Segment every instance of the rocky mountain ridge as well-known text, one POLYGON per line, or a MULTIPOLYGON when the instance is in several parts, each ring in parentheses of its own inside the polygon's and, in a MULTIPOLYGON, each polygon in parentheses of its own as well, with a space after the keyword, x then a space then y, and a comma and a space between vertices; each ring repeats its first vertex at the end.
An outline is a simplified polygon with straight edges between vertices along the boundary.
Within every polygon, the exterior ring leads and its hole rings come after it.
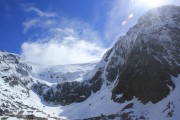
MULTIPOLYGON (((138 24, 131 28, 125 37, 121 38, 120 42, 127 41, 126 36, 133 36, 129 42, 132 42, 132 46, 127 49, 131 51, 125 54, 125 61, 120 68, 121 69, 119 74, 117 86, 113 90, 113 99, 116 101, 122 102, 125 100, 131 100, 135 96, 144 103, 150 102, 156 103, 166 97, 175 87, 171 77, 177 77, 180 72, 180 55, 179 57, 180 52, 179 47, 180 49, 180 22, 179 24, 180 17, 179 13, 180 11, 179 7, 169 6, 163 6, 163 7, 151 10, 139 19, 138 24), (115 100, 115 94, 124 94, 121 98, 115 100)), ((118 43, 119 45, 122 43, 118 43)))

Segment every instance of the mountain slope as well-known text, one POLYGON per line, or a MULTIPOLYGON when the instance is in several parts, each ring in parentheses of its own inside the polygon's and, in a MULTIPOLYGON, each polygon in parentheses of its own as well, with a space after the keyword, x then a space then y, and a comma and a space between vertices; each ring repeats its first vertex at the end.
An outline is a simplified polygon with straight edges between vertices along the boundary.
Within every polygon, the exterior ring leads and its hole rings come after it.
POLYGON ((39 81, 40 80, 34 79, 31 75, 32 67, 27 65, 18 55, 1 51, 0 54, 0 116, 4 115, 11 116, 15 116, 21 118, 36 118, 30 115, 35 113, 35 115, 39 117, 47 117, 50 113, 52 115, 48 117, 52 117, 58 116, 55 111, 57 111, 57 109, 53 109, 50 107, 46 106, 46 109, 44 109, 44 105, 41 102, 40 98, 31 90, 31 86, 35 83, 39 81))
POLYGON ((179 7, 171 6, 165 6, 160 8, 151 10, 139 19, 138 23, 134 27, 130 29, 126 36, 119 41, 128 41, 127 38, 128 37, 135 34, 137 36, 132 38, 129 42, 133 42, 128 50, 131 52, 126 52, 124 57, 125 61, 122 65, 120 72, 120 76, 118 78, 118 82, 117 86, 113 89, 113 95, 118 94, 124 94, 121 98, 115 100, 122 102, 125 100, 131 100, 135 96, 144 103, 150 102, 156 103, 164 98, 175 88, 175 84, 172 81, 171 76, 176 77, 180 74, 180 66, 179 68, 180 60, 180 49, 179 51, 180 45, 179 39, 180 37, 180 22, 179 24, 180 17, 179 13, 180 9, 179 7))
MULTIPOLYGON (((119 39, 111 49, 106 53, 100 63, 103 64, 101 72, 102 73, 101 77, 108 87, 115 83, 115 86, 112 90, 112 97, 113 101, 121 103, 121 105, 128 102, 130 103, 128 107, 131 106, 131 110, 125 113, 126 117, 130 119, 136 119, 138 116, 143 118, 141 119, 176 119, 180 116, 176 113, 179 109, 179 96, 177 93, 179 86, 180 62, 180 7, 168 5, 158 8, 153 9, 149 11, 139 19, 137 24, 130 29, 127 34, 119 38, 119 39), (137 105, 140 100, 142 103, 141 105, 137 105), (177 99, 173 96, 174 94, 177 98, 177 99), (175 113, 175 109, 177 110, 175 113)), ((123 109, 116 115, 122 118, 123 109)))

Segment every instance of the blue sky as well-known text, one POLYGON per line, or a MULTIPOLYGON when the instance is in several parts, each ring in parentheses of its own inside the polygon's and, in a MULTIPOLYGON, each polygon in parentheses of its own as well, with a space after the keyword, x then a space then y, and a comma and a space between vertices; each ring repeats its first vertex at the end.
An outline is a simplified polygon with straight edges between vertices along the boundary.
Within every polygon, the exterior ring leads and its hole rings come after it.
POLYGON ((22 23, 28 19, 35 17, 35 13, 31 13, 25 12, 25 9, 28 9, 28 7, 32 6, 39 9, 39 10, 46 11, 50 11, 55 12, 58 16, 67 18, 68 19, 76 19, 84 22, 87 23, 93 27, 93 28, 102 32, 105 21, 107 15, 107 11, 110 7, 109 8, 108 3, 103 0, 77 0, 74 2, 71 0, 54 0, 53 2, 48 0, 42 0, 44 1, 38 0, 0 0, 0 48, 11 52, 20 53, 21 51, 21 44, 34 34, 43 32, 42 29, 38 28, 32 29, 25 33, 23 33, 23 27, 22 23), (100 15, 101 17, 98 16, 100 15))
POLYGON ((46 0, 0 0, 0 49, 20 54, 28 61, 38 64, 49 65, 66 64, 83 63, 91 61, 95 61, 99 60, 107 49, 112 46, 118 37, 126 33, 129 28, 135 24, 140 16, 146 11, 151 8, 163 5, 168 4, 180 5, 180 2, 177 0, 159 0, 157 3, 157 0, 52 0, 54 1, 46 0))

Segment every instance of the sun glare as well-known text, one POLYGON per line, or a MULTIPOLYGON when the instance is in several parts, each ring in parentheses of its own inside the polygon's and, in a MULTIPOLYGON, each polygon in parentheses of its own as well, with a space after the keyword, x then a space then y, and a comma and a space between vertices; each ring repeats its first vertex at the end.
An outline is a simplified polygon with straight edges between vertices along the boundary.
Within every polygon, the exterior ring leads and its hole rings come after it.
POLYGON ((147 7, 155 7, 163 5, 165 2, 165 0, 135 0, 138 1, 139 4, 147 7))

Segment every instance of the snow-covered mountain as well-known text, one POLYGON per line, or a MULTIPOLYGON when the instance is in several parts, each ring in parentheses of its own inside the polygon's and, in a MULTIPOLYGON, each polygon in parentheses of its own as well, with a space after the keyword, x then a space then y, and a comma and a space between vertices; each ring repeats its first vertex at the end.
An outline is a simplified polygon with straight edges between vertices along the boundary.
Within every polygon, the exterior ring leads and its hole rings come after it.
POLYGON ((34 73, 36 74, 37 78, 44 80, 51 83, 58 83, 74 81, 83 81, 83 78, 86 74, 87 73, 94 68, 97 63, 88 63, 84 64, 79 64, 65 65, 49 66, 51 67, 47 66, 48 67, 42 66, 34 66, 34 73))
MULTIPOLYGON (((113 100, 119 102, 123 102, 126 100, 131 100, 135 96, 144 103, 150 102, 157 103, 168 95, 169 95, 170 91, 174 89, 175 85, 172 80, 172 77, 177 77, 180 72, 180 66, 179 68, 180 58, 179 54, 180 52, 180 21, 179 23, 180 17, 180 8, 173 6, 165 6, 155 9, 149 10, 145 15, 141 17, 136 25, 130 29, 126 35, 120 38, 113 48, 111 53, 114 58, 110 57, 108 61, 112 61, 115 59, 120 59, 121 63, 116 63, 121 67, 116 67, 118 70, 116 77, 117 77, 117 84, 113 91, 113 100), (122 97, 116 99, 115 96, 122 93, 122 97)), ((114 65, 109 65, 111 70, 111 66, 117 66, 116 64, 114 65)))
POLYGON ((32 75, 32 67, 27 65, 18 55, 1 51, 0 54, 0 116, 5 116, 5 115, 13 117, 14 120, 16 117, 21 118, 34 118, 36 117, 31 114, 33 114, 39 117, 36 118, 39 119, 43 116, 44 117, 53 117, 58 116, 57 109, 53 109, 52 107, 43 105, 41 99, 32 91, 31 86, 36 83, 40 82, 43 84, 42 80, 35 79, 32 75))
POLYGON ((129 30, 125 35, 120 37, 112 48, 106 52, 101 61, 97 63, 93 63, 74 65, 65 65, 46 67, 30 65, 22 60, 20 56, 14 54, 1 51, 0 54, 0 109, 0 115, 23 118, 52 119, 80 119, 97 120, 101 119, 134 120, 176 120, 180 118, 179 112, 180 108, 180 97, 179 93, 180 89, 180 13, 180 7, 168 5, 157 8, 151 9, 141 17, 136 25, 129 29, 129 30))

